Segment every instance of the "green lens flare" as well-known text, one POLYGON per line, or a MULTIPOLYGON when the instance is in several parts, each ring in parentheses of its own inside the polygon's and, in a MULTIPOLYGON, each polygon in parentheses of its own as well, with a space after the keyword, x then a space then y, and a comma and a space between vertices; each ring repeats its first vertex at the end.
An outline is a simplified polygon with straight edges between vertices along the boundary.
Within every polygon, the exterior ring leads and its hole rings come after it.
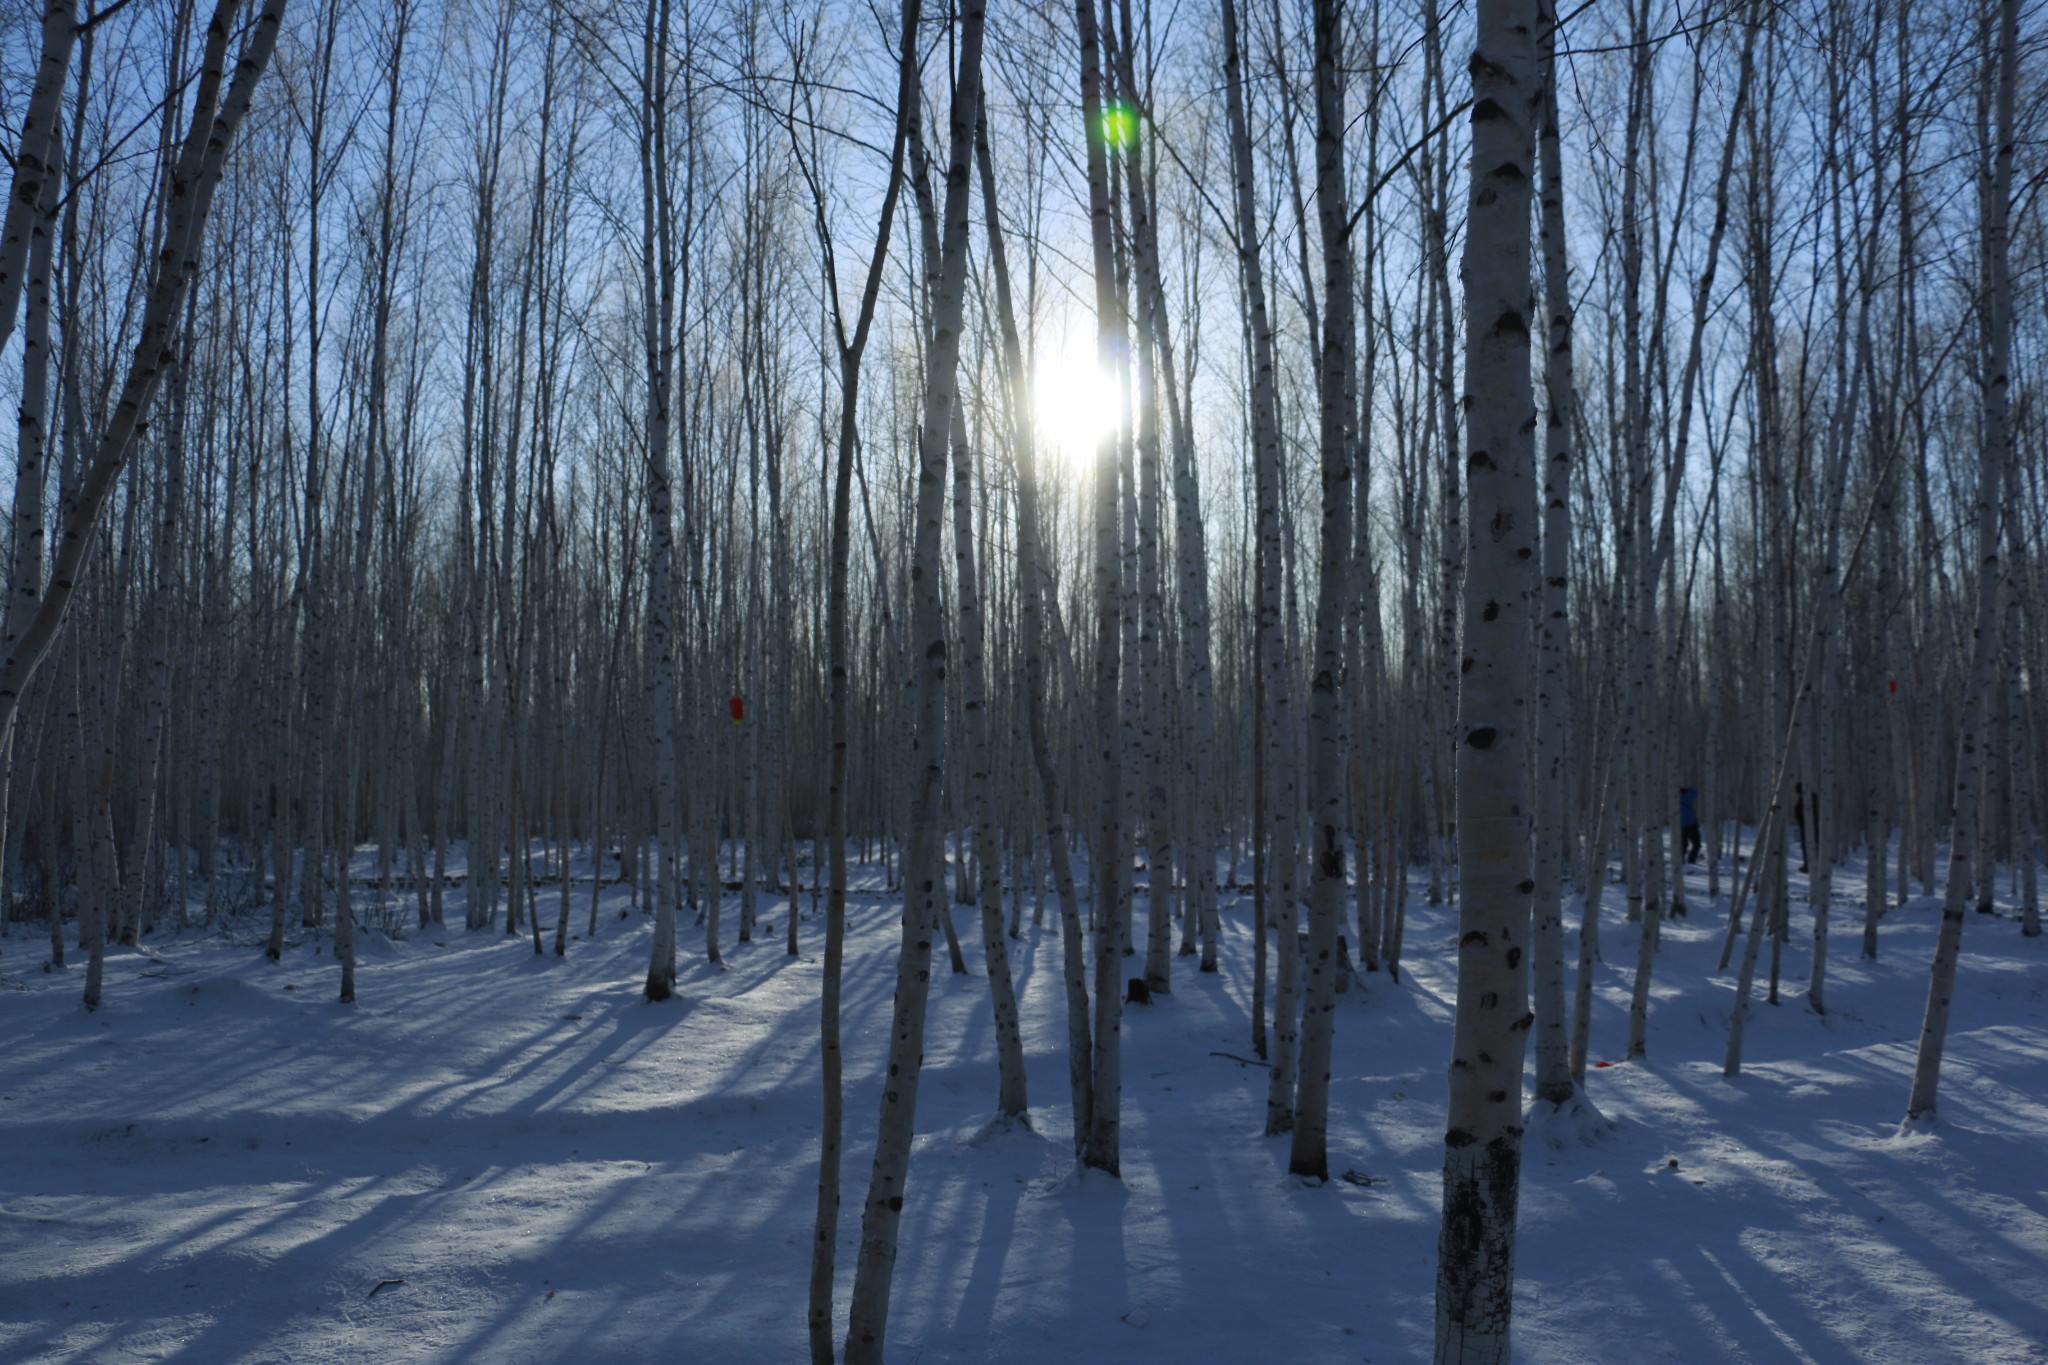
POLYGON ((1102 136, 1105 146, 1114 150, 1126 150, 1136 145, 1140 129, 1140 120, 1138 114, 1129 104, 1114 103, 1105 107, 1101 115, 1102 136))

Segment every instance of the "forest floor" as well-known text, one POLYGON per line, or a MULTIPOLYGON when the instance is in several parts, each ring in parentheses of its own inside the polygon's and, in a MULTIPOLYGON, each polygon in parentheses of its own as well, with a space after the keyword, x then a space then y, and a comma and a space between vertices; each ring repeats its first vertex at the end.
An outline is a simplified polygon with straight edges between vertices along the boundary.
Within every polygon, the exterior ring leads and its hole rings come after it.
MULTIPOLYGON (((817 1158, 820 926, 805 918, 800 958, 782 951, 785 902, 764 898, 762 941, 727 947, 725 970, 709 968, 686 926, 679 999, 642 1002, 650 928, 621 889, 606 891, 599 932, 559 960, 501 932, 370 933, 360 955, 358 1004, 340 1006, 330 942, 311 936, 266 962, 255 917, 165 934, 109 955, 104 1007, 80 1008, 81 967, 48 973, 31 925, 0 945, 0 1361, 801 1363, 817 1158)), ((1886 917, 1879 961, 1860 961, 1861 868, 1839 877, 1826 1017, 1806 1008, 1810 915, 1796 902, 1783 1003, 1753 1008, 1742 1078, 1721 1077, 1733 974, 1714 972, 1726 912, 1692 872, 1693 914, 1664 930, 1646 1060, 1622 1061, 1636 937, 1611 896, 1594 1020, 1590 1097, 1615 1125, 1593 1141, 1529 1141, 1522 1186, 1514 1356, 1523 1363, 2048 1362, 2048 938, 2022 940, 2012 918, 1969 916, 1935 1129, 1900 1136, 1938 909, 1922 898, 1886 917)), ((938 953, 918 1125, 888 1337, 891 1361, 1214 1364, 1412 1362, 1429 1356, 1453 980, 1449 910, 1414 904, 1401 983, 1374 974, 1339 1000, 1331 1121, 1331 1169, 1371 1179, 1312 1188, 1286 1175, 1286 1139, 1261 1137, 1267 1074, 1250 1057, 1250 904, 1225 898, 1224 971, 1205 977, 1177 958, 1173 993, 1124 1015, 1123 1182, 1076 1170, 1070 1140, 1058 935, 1050 923, 1016 944, 1033 1107, 1030 1128, 995 1128, 992 1030, 975 911, 954 911, 974 973, 951 977, 938 953)), ((847 1146, 839 1247, 841 1332, 858 1240, 894 974, 898 911, 868 876, 851 909, 846 969, 847 1146)))

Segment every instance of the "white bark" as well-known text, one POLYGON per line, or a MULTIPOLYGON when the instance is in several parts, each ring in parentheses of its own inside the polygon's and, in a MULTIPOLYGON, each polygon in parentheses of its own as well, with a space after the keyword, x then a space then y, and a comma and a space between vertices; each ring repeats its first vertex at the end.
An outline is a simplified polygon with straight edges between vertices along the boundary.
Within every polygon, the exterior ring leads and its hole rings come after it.
POLYGON ((1224 0, 1226 91, 1235 184, 1234 233, 1252 343, 1252 445, 1256 470, 1258 541, 1258 674, 1262 692, 1255 724, 1264 767, 1267 827, 1253 834, 1268 849, 1262 881, 1268 900, 1267 922, 1256 926, 1262 943, 1269 930, 1278 934, 1281 986, 1274 1003, 1275 1035, 1265 1128, 1269 1136, 1291 1129, 1298 1007, 1291 992, 1293 965, 1297 957, 1294 904, 1296 847, 1292 679, 1285 639, 1280 514, 1282 453, 1277 405, 1273 328, 1267 305, 1257 219, 1252 151, 1244 104, 1234 3, 1224 0))
POLYGON ((652 740, 657 831, 655 928, 644 994, 650 1002, 669 999, 676 983, 679 832, 676 760, 676 639, 674 595, 673 496, 670 459, 675 341, 674 219, 670 193, 668 84, 670 63, 667 0, 649 5, 643 34, 641 74, 643 98, 639 138, 642 184, 641 255, 645 485, 651 547, 645 614, 644 713, 652 740))
MULTIPOLYGON (((847 885, 846 855, 852 659, 848 617, 852 482, 862 361, 866 349, 901 192, 906 140, 919 106, 916 33, 921 12, 920 0, 907 0, 902 8, 894 137, 880 221, 850 333, 840 298, 827 201, 815 162, 806 157, 792 117, 789 131, 811 194, 839 365, 840 396, 831 503, 826 612, 828 766, 824 837, 829 867, 820 1014, 822 1101, 819 1175, 807 1312, 807 1333, 813 1365, 833 1365, 835 1354, 832 1316, 843 1141, 843 1059, 840 1020, 847 885)), ((793 884, 789 909, 793 924, 798 908, 793 884)))
POLYGON ((1438 1257, 1435 1359, 1442 1365, 1490 1365, 1508 1360, 1521 1145, 1521 1076, 1528 1031, 1527 990, 1531 893, 1526 761, 1528 647, 1537 573, 1531 480, 1535 415, 1530 360, 1531 283, 1530 224, 1535 131, 1541 91, 1534 50, 1537 16, 1535 0, 1481 0, 1473 59, 1473 150, 1465 261, 1468 521, 1458 721, 1457 826, 1460 891, 1457 998, 1444 1163, 1443 1218, 1438 1257))
MULTIPOLYGON (((1118 434, 1106 433, 1099 442, 1093 466, 1093 601, 1095 616, 1095 653, 1091 703, 1100 757, 1093 774, 1097 787, 1095 831, 1090 868, 1096 956, 1089 1127, 1082 1153, 1083 1165, 1114 1175, 1120 1174, 1121 1026, 1123 939, 1129 916, 1128 879, 1118 867, 1124 848, 1119 699, 1121 636, 1118 434)), ((1103 123, 1101 45, 1092 0, 1076 0, 1094 287, 1097 365, 1121 390, 1128 342, 1124 311, 1112 255, 1113 227, 1103 123)))
MULTIPOLYGON (((1053 756, 1046 715, 1045 578, 1041 562, 1042 537, 1036 459, 1028 420, 1029 386, 1016 324, 1008 264, 984 116, 977 134, 977 155, 1003 351, 1009 432, 1017 466, 1017 565, 1024 694, 1030 750, 1059 907, 1074 1149, 1082 1152, 1092 1119, 1093 1076, 1084 944, 1058 767, 1053 756)), ((1042 884, 1036 859, 1031 863, 1035 889, 1042 884)))
POLYGON ((22 112, 17 148, 11 160, 14 175, 0 228, 0 350, 4 350, 17 323, 25 281, 36 274, 31 260, 38 223, 48 214, 47 201, 62 175, 61 126, 63 96, 80 27, 75 0, 50 0, 42 5, 41 44, 35 77, 22 112))
POLYGON ((1980 461, 1974 516, 1974 557, 1978 565, 1969 673, 1955 769, 1948 877, 1925 1014, 1906 1114, 1908 1123, 1932 1124, 1937 1116, 1938 1087, 1953 995, 1977 829, 1983 817, 1980 792, 1985 724, 1995 683, 1999 641, 1997 605, 2002 573, 1999 551, 1999 520, 2004 472, 2011 458, 2009 395, 2012 336, 2012 291, 2008 250, 2008 216, 2013 177, 2019 0, 1998 0, 1995 20, 1987 15, 1986 29, 1997 28, 1990 45, 1997 72, 1992 129, 1980 183, 1981 244, 1982 414, 1980 461))
POLYGON ((1343 842, 1345 819, 1346 713, 1340 678, 1344 670, 1343 627, 1351 589, 1352 467, 1356 397, 1354 390, 1354 287, 1343 154, 1345 121, 1342 77, 1344 56, 1342 0, 1318 0, 1315 7, 1316 177, 1325 305, 1320 376, 1321 533, 1309 734, 1312 876, 1307 967, 1299 1081, 1295 1098, 1290 1173, 1328 1180, 1328 1108, 1339 965, 1337 946, 1347 891, 1343 842))
POLYGON ((974 833, 984 953, 990 988, 998 1072, 998 1114, 1008 1118, 1025 1118, 1028 1108, 1019 1009, 1003 930, 1001 864, 993 797, 982 601, 972 536, 974 451, 969 444, 961 408, 956 402, 951 422, 956 605, 961 652, 961 721, 969 817, 974 833))
POLYGON ((1537 1099, 1557 1109, 1579 1098, 1570 1058, 1565 999, 1562 899, 1566 740, 1569 710, 1565 659, 1569 637, 1570 498, 1573 457, 1572 427, 1577 407, 1573 370, 1572 315, 1565 236, 1562 159, 1555 71, 1556 13, 1552 0, 1539 0, 1538 25, 1539 80, 1544 94, 1539 117, 1541 180, 1540 215, 1547 320, 1540 605, 1538 609, 1538 674, 1533 717, 1534 769, 1533 963, 1537 1099))
POLYGON ((945 709, 948 650, 939 579, 947 451, 958 394, 958 370, 968 235, 969 161, 980 104, 984 10, 981 0, 966 0, 961 11, 959 67, 951 111, 942 243, 931 318, 919 436, 911 636, 916 645, 914 771, 904 863, 905 906, 885 1082, 872 1172, 864 1212, 845 1354, 846 1365, 878 1365, 883 1358, 898 1228, 902 1216, 922 1059, 933 929, 948 909, 941 856, 940 800, 946 750, 945 709))

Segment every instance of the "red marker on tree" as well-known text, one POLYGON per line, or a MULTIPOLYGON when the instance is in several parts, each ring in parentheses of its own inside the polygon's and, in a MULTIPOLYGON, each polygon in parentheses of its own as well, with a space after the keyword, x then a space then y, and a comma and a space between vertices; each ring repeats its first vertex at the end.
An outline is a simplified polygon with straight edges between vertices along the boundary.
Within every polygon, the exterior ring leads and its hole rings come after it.
POLYGON ((729 699, 728 706, 731 719, 735 724, 743 723, 744 719, 744 701, 743 697, 736 695, 729 699))

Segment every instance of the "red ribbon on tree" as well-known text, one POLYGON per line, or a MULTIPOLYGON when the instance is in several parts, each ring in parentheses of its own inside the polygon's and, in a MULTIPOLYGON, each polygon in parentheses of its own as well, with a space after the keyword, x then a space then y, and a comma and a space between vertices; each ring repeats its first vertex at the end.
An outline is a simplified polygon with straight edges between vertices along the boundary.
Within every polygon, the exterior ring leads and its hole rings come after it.
POLYGON ((735 695, 729 699, 728 706, 731 719, 735 724, 743 723, 744 719, 744 700, 742 696, 735 695))

